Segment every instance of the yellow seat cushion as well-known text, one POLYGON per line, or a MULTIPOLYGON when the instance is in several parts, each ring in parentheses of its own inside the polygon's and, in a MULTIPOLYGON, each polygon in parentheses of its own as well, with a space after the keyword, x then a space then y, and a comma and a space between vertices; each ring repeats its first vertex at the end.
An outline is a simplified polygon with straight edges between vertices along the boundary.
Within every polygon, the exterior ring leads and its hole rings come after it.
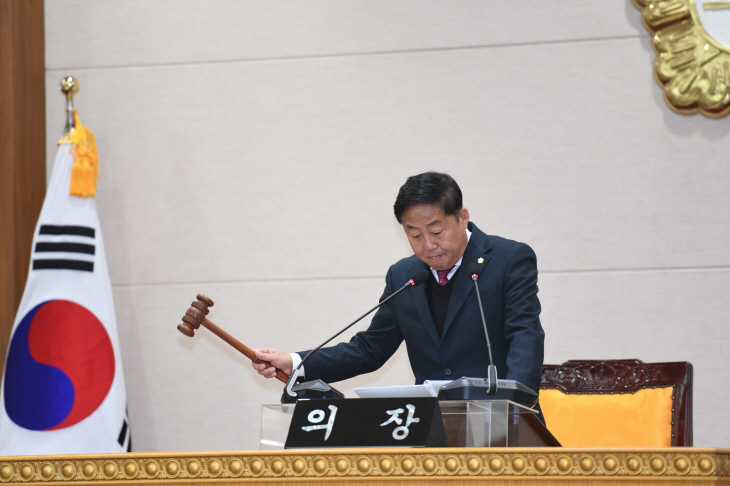
POLYGON ((643 389, 634 393, 597 395, 579 394, 565 394, 559 390, 547 389, 540 390, 539 400, 548 428, 564 447, 669 447, 671 443, 672 387, 643 389))

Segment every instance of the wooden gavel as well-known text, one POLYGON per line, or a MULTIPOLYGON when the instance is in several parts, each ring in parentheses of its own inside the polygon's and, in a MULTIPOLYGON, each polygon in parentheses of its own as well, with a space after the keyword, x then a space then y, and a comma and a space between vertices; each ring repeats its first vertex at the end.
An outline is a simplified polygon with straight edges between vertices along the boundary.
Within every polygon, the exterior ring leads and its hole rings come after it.
MULTIPOLYGON (((177 326, 178 330, 187 336, 192 337, 201 324, 255 363, 263 363, 272 366, 269 362, 261 360, 255 356, 254 351, 236 339, 211 321, 206 318, 210 307, 214 305, 213 300, 202 294, 197 294, 197 300, 192 302, 191 306, 182 318, 182 323, 177 326)), ((276 371, 276 378, 284 383, 288 383, 289 375, 277 368, 276 371)))

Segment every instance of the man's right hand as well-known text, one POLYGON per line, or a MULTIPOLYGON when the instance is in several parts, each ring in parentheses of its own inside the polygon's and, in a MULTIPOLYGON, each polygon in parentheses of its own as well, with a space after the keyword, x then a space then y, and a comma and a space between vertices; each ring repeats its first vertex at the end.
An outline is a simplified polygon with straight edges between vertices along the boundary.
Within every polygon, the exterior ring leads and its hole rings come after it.
POLYGON ((271 378, 275 377, 277 368, 290 375, 292 371, 292 358, 290 354, 273 348, 258 348, 253 349, 257 358, 263 361, 267 361, 274 366, 270 366, 264 363, 258 363, 252 362, 252 366, 258 373, 266 378, 271 378))

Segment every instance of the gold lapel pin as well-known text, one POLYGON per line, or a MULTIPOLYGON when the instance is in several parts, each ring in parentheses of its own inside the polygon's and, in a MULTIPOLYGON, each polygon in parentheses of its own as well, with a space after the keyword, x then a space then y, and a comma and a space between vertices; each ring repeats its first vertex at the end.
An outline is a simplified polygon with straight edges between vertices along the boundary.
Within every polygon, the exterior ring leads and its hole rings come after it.
POLYGON ((484 258, 479 258, 478 261, 479 264, 482 264, 484 262, 484 258))

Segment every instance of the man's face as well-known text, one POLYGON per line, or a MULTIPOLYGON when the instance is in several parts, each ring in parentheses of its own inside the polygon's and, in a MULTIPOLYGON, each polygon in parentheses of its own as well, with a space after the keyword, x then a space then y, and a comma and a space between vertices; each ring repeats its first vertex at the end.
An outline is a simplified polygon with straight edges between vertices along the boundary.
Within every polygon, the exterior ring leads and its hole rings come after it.
POLYGON ((454 266, 462 256, 468 243, 466 232, 469 216, 467 208, 461 208, 458 218, 452 215, 446 215, 438 205, 422 204, 409 207, 402 215, 402 225, 414 252, 421 260, 436 270, 446 270, 454 266))

